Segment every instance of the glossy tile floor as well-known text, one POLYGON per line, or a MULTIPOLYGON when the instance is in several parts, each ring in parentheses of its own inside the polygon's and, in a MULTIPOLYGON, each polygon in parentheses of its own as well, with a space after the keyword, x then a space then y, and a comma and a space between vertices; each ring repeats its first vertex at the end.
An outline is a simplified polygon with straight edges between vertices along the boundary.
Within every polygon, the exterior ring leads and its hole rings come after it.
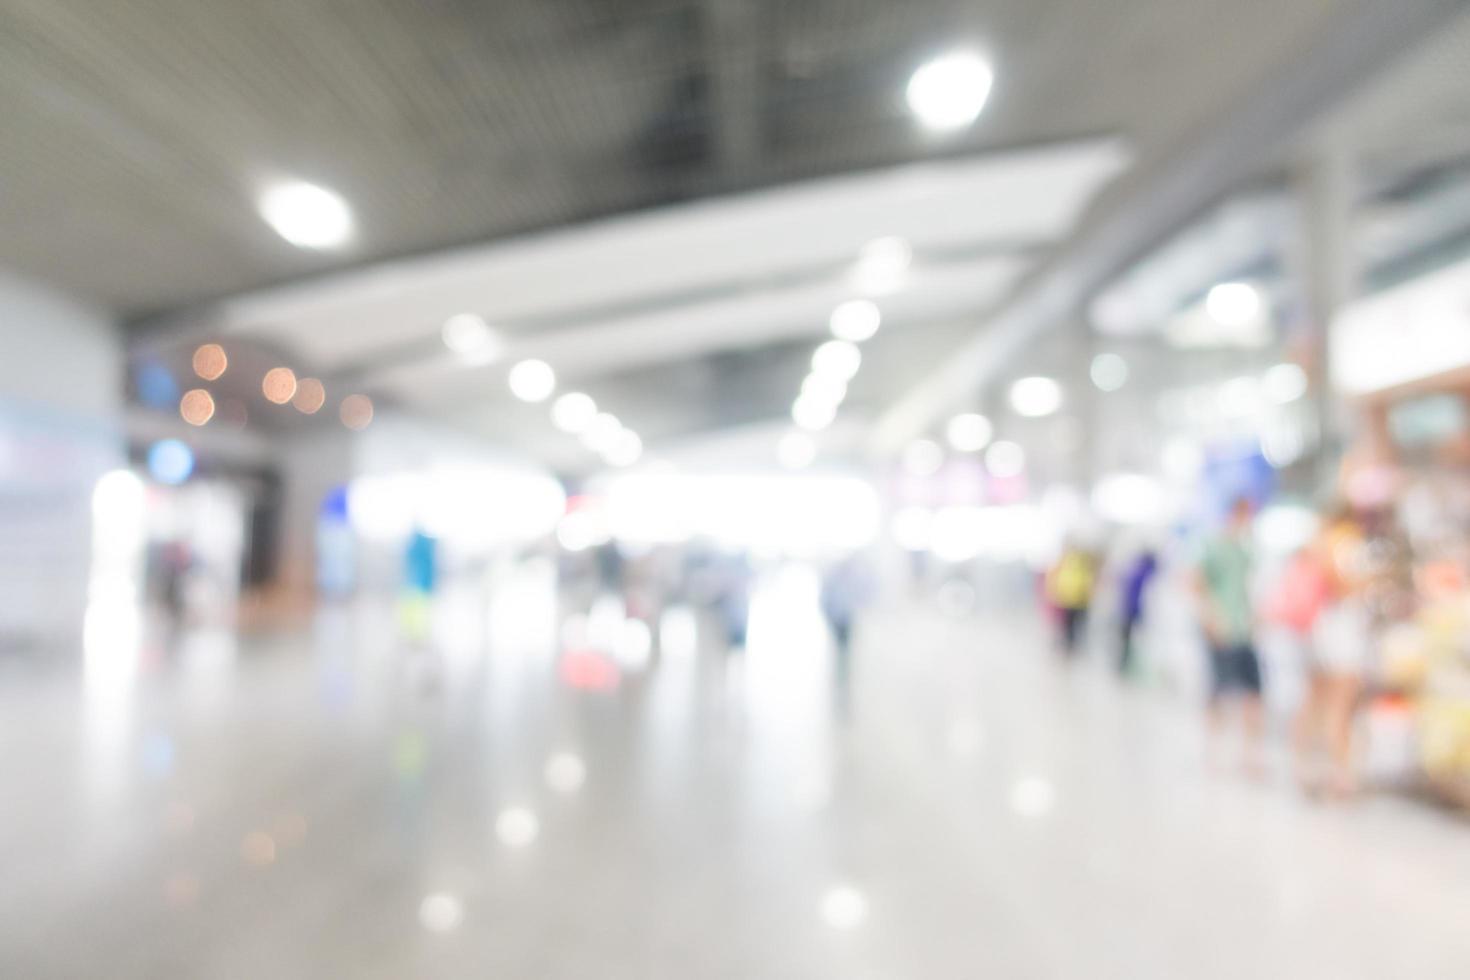
POLYGON ((320 612, 310 630, 242 640, 204 630, 130 643, 126 621, 93 622, 83 677, 8 664, 0 675, 0 976, 8 978, 601 978, 1452 977, 1470 976, 1470 823, 1415 802, 1386 796, 1339 808, 1302 803, 1281 778, 1269 786, 1202 772, 1197 714, 1173 697, 1122 689, 1099 669, 1059 670, 1032 616, 985 614, 958 620, 914 604, 876 610, 862 626, 846 698, 836 690, 810 573, 790 569, 757 594, 746 655, 725 658, 682 610, 665 616, 659 657, 608 601, 559 625, 549 573, 528 567, 504 579, 490 604, 462 595, 442 600, 427 644, 402 641, 393 609, 369 605, 320 612))

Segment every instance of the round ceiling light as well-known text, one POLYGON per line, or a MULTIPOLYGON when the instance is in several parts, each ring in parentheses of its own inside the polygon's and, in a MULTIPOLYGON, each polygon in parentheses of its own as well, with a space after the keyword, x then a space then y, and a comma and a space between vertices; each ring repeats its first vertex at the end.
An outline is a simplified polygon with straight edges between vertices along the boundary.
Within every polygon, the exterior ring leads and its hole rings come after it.
POLYGON ((985 60, 972 52, 955 52, 934 59, 919 67, 910 78, 906 91, 908 106, 927 128, 937 131, 951 131, 970 125, 984 108, 993 84, 993 71, 985 60))
POLYGON ((562 431, 574 435, 583 433, 596 417, 598 412, 595 401, 585 393, 573 391, 562 395, 556 399, 552 406, 552 419, 555 426, 562 431))
POLYGON ((820 345, 814 353, 811 364, 813 373, 838 378, 845 381, 850 379, 856 375, 861 365, 861 353, 858 347, 849 341, 833 340, 820 345))
POLYGON ((838 339, 855 343, 867 340, 876 334, 881 324, 881 313, 876 304, 869 300, 857 299, 839 304, 833 311, 829 320, 829 326, 832 333, 838 339))
POLYGON ((1055 413, 1061 406, 1063 398, 1060 385, 1053 378, 1037 376, 1018 379, 1010 388, 1010 401, 1013 409, 1021 416, 1032 418, 1044 417, 1055 413))
POLYGON ((288 182, 266 189, 260 196, 257 203, 260 215, 281 237, 300 248, 329 249, 344 245, 352 236, 353 220, 350 208, 342 197, 329 189, 306 182, 288 182))
POLYGON ((952 448, 960 452, 972 453, 982 450, 991 440, 994 431, 990 420, 983 415, 975 413, 963 413, 952 418, 946 428, 946 437, 952 448))
POLYGON ((1212 287, 1206 295, 1205 306, 1207 314, 1220 325, 1228 327, 1244 327, 1256 322, 1263 310, 1263 301, 1257 289, 1248 283, 1238 282, 1226 282, 1212 287))
POLYGON ((555 388, 555 375, 553 369, 544 361, 529 358, 518 363, 511 369, 508 378, 509 385, 513 394, 522 401, 531 402, 541 402, 550 396, 555 388))

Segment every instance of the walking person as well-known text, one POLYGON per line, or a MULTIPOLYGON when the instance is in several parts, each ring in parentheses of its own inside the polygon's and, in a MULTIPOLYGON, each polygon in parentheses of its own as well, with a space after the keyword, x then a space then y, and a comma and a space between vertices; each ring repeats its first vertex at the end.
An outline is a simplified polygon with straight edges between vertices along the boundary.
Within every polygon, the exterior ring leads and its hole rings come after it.
POLYGON ((1211 686, 1207 712, 1209 728, 1209 758, 1218 760, 1219 744, 1229 724, 1229 708, 1238 707, 1243 745, 1243 767, 1252 776, 1265 775, 1262 754, 1263 721, 1262 680, 1259 657, 1254 640, 1254 612, 1251 594, 1253 506, 1249 499, 1241 497, 1233 503, 1225 527, 1206 542, 1196 576, 1199 620, 1208 646, 1211 678, 1211 686))

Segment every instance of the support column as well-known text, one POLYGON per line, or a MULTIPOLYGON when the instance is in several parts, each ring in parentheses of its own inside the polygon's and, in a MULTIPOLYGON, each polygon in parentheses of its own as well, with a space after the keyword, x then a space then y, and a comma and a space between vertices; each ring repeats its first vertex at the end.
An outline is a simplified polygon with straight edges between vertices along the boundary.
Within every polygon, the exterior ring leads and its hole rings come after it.
POLYGON ((1299 173, 1297 188, 1299 225, 1293 275, 1304 299, 1302 322, 1306 369, 1310 383, 1309 392, 1319 430, 1316 451, 1315 479, 1319 487, 1330 485, 1335 479, 1349 420, 1343 406, 1338 403, 1331 384, 1331 327, 1339 311, 1357 295, 1359 274, 1352 238, 1352 218, 1357 194, 1355 161, 1347 148, 1338 144, 1324 147, 1299 173))

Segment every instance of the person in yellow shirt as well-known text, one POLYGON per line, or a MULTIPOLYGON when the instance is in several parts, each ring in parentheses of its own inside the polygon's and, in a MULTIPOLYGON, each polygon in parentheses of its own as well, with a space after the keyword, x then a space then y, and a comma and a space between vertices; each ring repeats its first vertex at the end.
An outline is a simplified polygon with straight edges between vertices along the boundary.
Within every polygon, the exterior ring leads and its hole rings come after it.
POLYGON ((1095 557, 1075 544, 1069 544, 1046 576, 1045 589, 1048 600, 1059 612, 1061 617, 1063 648, 1068 655, 1074 655, 1079 649, 1087 612, 1091 602, 1096 582, 1096 562, 1095 557))

